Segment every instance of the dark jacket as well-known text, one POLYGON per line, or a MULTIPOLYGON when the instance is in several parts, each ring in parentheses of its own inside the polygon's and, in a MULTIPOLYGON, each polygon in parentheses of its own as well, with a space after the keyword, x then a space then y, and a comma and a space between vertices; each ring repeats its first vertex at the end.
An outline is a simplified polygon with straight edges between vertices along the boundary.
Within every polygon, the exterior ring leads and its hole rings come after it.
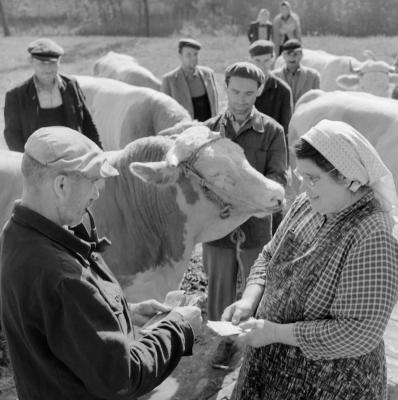
MULTIPOLYGON (((286 185, 286 175, 287 171, 286 160, 287 156, 283 128, 275 121, 271 118, 261 113, 255 109, 253 118, 241 128, 237 134, 225 113, 206 121, 206 125, 212 130, 221 133, 242 147, 249 162, 254 168, 268 178, 274 180, 283 185, 286 185)), ((252 217, 241 226, 246 238, 241 248, 250 248, 261 247, 271 239, 271 217, 260 218, 252 217)), ((209 242, 208 244, 219 247, 228 248, 232 248, 236 246, 231 240, 229 234, 223 238, 215 241, 209 242)))
MULTIPOLYGON (((247 34, 250 44, 259 39, 259 27, 260 23, 257 21, 255 21, 250 23, 249 28, 247 34)), ((271 22, 267 22, 266 26, 266 38, 261 39, 272 40, 272 35, 273 29, 272 24, 271 22)))
MULTIPOLYGON (((118 283, 100 256, 95 251, 95 243, 84 240, 29 209, 17 203, 12 216, 2 233, 1 244, 1 310, 2 324, 8 343, 10 356, 14 371, 19 400, 66 400, 133 399, 151 390, 162 382, 176 366, 182 356, 192 354, 193 334, 191 327, 178 313, 172 313, 151 332, 137 340, 133 337, 132 324, 126 300, 118 283)), ((87 231, 80 229, 80 235, 88 239, 87 231)))
POLYGON ((288 133, 288 127, 292 114, 293 105, 292 94, 288 84, 281 79, 276 77, 270 73, 263 90, 261 94, 257 99, 255 103, 257 110, 269 116, 281 124, 284 129, 286 140, 288 133))
MULTIPOLYGON (((23 83, 7 92, 5 97, 4 116, 5 121, 4 136, 9 150, 24 152, 24 145, 31 134, 39 128, 39 102, 35 85, 32 77, 23 83)), ((85 97, 77 81, 73 78, 59 75, 61 81, 60 90, 65 114, 66 126, 82 133, 101 147, 102 147, 98 133, 88 109, 85 103, 85 97)))

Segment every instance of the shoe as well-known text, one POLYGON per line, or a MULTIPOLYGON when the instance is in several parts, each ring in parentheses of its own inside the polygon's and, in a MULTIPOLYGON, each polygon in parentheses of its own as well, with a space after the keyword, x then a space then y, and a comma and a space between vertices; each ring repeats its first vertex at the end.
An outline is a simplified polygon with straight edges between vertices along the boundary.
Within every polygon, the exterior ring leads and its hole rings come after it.
POLYGON ((235 342, 229 338, 223 338, 220 342, 217 347, 214 355, 211 360, 211 366, 216 369, 229 369, 231 361, 233 357, 239 349, 235 342))

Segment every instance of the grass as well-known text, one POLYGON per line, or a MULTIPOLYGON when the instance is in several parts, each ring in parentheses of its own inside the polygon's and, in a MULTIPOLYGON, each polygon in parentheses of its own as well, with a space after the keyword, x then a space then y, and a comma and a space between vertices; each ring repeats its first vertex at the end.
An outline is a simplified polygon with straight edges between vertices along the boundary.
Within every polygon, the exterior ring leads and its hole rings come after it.
MULTIPOLYGON (((149 38, 96 36, 58 36, 54 39, 65 48, 65 52, 60 71, 69 74, 91 74, 92 66, 95 60, 107 52, 111 50, 130 54, 137 58, 142 65, 150 69, 156 76, 160 77, 179 63, 178 56, 176 49, 177 37, 149 38)), ((37 37, 16 36, 1 39, 0 44, 0 129, 2 133, 4 125, 3 118, 4 95, 7 90, 26 79, 31 75, 26 49, 28 43, 37 37)), ((303 40, 305 47, 324 50, 336 54, 351 55, 363 60, 362 52, 366 49, 372 50, 379 59, 391 62, 397 51, 397 37, 346 38, 333 36, 323 37, 305 37, 303 40)), ((203 46, 200 56, 201 64, 210 66, 215 70, 217 81, 221 94, 221 98, 225 100, 223 92, 223 73, 226 67, 233 62, 247 59, 247 52, 248 42, 245 36, 219 35, 217 37, 211 36, 204 36, 199 38, 203 46)), ((4 146, 3 135, 0 135, 0 148, 4 146)))

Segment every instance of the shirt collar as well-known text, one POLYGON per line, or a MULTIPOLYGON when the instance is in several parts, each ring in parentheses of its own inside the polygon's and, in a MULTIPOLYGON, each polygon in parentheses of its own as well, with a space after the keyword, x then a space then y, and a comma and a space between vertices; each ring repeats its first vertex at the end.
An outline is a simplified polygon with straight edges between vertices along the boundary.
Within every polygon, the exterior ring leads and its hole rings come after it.
MULTIPOLYGON (((37 91, 41 91, 44 90, 42 84, 41 84, 36 76, 37 75, 33 75, 33 81, 37 91)), ((59 75, 57 73, 52 90, 54 90, 55 88, 59 88, 58 89, 62 87, 62 81, 59 75)))
POLYGON ((189 79, 189 78, 198 77, 199 77, 199 72, 197 67, 195 67, 194 71, 192 73, 187 71, 182 68, 183 73, 185 77, 189 79))
MULTIPOLYGON (((240 131, 241 131, 243 127, 251 128, 255 131, 259 133, 264 133, 265 130, 263 118, 262 120, 261 115, 257 109, 253 106, 253 107, 247 119, 242 123, 240 127, 240 131)), ((235 121, 235 118, 231 112, 227 109, 221 121, 221 125, 222 124, 225 126, 228 120, 232 121, 231 122, 235 121)))
POLYGON ((290 72, 286 66, 284 67, 284 71, 285 75, 293 76, 297 76, 300 75, 300 74, 302 70, 301 66, 299 65, 297 69, 294 73, 290 72))
POLYGON ((38 213, 22 205, 20 201, 16 201, 11 219, 17 223, 33 229, 53 241, 58 243, 72 252, 78 254, 86 260, 88 259, 91 253, 95 248, 95 243, 84 240, 75 233, 74 234, 38 213))

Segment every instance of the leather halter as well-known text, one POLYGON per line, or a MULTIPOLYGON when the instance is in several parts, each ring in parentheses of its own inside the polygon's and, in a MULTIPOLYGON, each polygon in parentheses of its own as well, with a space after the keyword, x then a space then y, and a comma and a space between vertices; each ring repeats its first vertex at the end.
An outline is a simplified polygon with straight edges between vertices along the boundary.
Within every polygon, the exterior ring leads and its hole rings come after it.
POLYGON ((215 186, 199 173, 195 166, 196 160, 197 162, 199 152, 204 148, 217 141, 225 138, 221 137, 217 137, 208 141, 204 143, 195 150, 186 160, 182 161, 179 165, 182 169, 183 172, 186 177, 192 176, 198 183, 202 189, 206 197, 220 208, 220 212, 219 215, 221 219, 227 219, 230 215, 231 205, 223 200, 214 190, 215 186))

